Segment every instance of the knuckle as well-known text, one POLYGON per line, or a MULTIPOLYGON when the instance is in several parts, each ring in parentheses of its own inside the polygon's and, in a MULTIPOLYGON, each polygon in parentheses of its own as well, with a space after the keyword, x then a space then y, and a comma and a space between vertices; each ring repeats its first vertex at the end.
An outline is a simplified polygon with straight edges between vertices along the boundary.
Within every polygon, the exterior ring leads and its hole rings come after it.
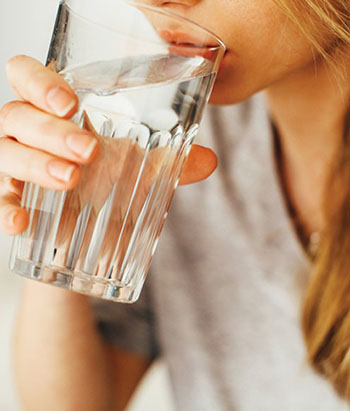
POLYGON ((57 119, 52 116, 48 115, 44 117, 46 118, 41 119, 40 123, 40 127, 39 127, 41 136, 45 136, 52 135, 54 130, 58 129, 57 119))
POLYGON ((22 194, 23 188, 23 182, 21 182, 15 179, 9 175, 3 174, 0 173, 0 195, 2 195, 10 193, 14 198, 19 196, 22 194))
POLYGON ((27 82, 26 87, 27 94, 32 98, 38 99, 43 102, 46 101, 47 95, 51 89, 58 87, 60 83, 60 78, 57 73, 57 77, 46 68, 44 67, 36 67, 32 72, 30 77, 27 82))
POLYGON ((4 195, 8 190, 8 180, 6 180, 10 178, 11 177, 0 176, 0 196, 4 195))
POLYGON ((0 146, 2 146, 2 150, 7 146, 13 143, 14 139, 8 136, 6 136, 0 139, 0 146))
POLYGON ((13 178, 5 174, 1 173, 0 174, 0 187, 4 187, 5 186, 7 187, 10 183, 12 179, 13 178))
POLYGON ((5 133, 10 116, 21 104, 19 101, 12 101, 7 103, 1 108, 0 113, 0 126, 5 133))
POLYGON ((30 95, 32 95, 34 90, 39 91, 41 95, 43 91, 47 91, 46 90, 42 90, 42 83, 43 77, 41 72, 37 69, 36 69, 32 71, 30 78, 29 78, 27 83, 26 86, 27 91, 29 91, 30 95))
POLYGON ((13 139, 7 136, 6 137, 0 138, 0 176, 4 173, 8 173, 8 159, 10 158, 11 154, 11 148, 13 144, 13 139))
POLYGON ((28 178, 32 173, 37 174, 44 173, 43 175, 47 174, 47 171, 43 169, 42 161, 39 160, 37 153, 29 151, 24 154, 22 161, 22 165, 21 163, 23 169, 28 171, 28 178))
POLYGON ((27 60, 27 56, 23 55, 17 55, 11 58, 10 58, 6 64, 6 73, 9 74, 12 70, 13 68, 27 60))
POLYGON ((31 74, 32 74, 30 79, 29 80, 31 86, 39 87, 38 86, 38 85, 42 87, 44 84, 46 88, 49 87, 56 86, 57 81, 55 80, 59 79, 59 75, 54 75, 57 73, 52 73, 48 68, 41 65, 37 65, 31 74))
MULTIPOLYGON (((0 139, 0 161, 7 157, 8 155, 8 149, 10 148, 14 141, 14 139, 8 136, 6 136, 0 139)), ((2 164, 0 164, 0 168, 2 172, 2 164)))

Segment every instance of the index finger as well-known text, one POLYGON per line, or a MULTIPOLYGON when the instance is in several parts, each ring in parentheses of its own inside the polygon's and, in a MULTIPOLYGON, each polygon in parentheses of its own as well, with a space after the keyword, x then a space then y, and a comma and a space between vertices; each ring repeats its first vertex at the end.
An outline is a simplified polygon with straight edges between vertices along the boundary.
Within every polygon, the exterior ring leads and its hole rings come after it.
POLYGON ((6 69, 8 80, 15 93, 22 99, 29 102, 40 109, 60 117, 69 118, 75 112, 78 102, 77 96, 65 80, 61 76, 45 67, 42 63, 28 56, 21 55, 11 58, 7 64, 6 69))

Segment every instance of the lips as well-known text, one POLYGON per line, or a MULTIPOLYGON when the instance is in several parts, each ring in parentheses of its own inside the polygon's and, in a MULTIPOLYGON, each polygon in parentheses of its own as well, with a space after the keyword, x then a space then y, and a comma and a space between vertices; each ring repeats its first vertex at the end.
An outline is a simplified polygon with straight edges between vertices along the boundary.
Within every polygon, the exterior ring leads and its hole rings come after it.
POLYGON ((204 43, 197 38, 193 36, 186 33, 178 32, 171 32, 167 30, 160 30, 159 34, 169 45, 169 49, 171 54, 175 54, 185 56, 200 56, 205 58, 209 60, 217 53, 218 47, 217 45, 207 44, 204 43))
POLYGON ((161 30, 159 33, 164 40, 170 43, 177 44, 185 44, 200 47, 215 47, 215 45, 211 45, 203 44, 203 41, 201 41, 197 38, 189 34, 180 32, 172 32, 168 30, 161 30))

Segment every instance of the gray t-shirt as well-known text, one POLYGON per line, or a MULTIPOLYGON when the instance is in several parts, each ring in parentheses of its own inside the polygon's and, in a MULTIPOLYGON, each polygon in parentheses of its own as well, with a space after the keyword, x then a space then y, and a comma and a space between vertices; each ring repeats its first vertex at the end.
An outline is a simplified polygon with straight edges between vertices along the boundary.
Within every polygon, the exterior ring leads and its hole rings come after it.
POLYGON ((310 274, 311 265, 299 241, 288 213, 276 170, 272 130, 262 95, 257 95, 246 102, 235 106, 211 107, 206 112, 197 141, 214 149, 219 156, 219 168, 208 180, 194 185, 178 188, 140 301, 131 306, 100 301, 95 304, 100 329, 106 339, 127 349, 151 356, 162 355, 168 366, 178 411, 340 411, 349 409, 345 403, 337 397, 329 383, 314 373, 307 364, 305 349, 300 327, 300 313, 302 297, 310 274))

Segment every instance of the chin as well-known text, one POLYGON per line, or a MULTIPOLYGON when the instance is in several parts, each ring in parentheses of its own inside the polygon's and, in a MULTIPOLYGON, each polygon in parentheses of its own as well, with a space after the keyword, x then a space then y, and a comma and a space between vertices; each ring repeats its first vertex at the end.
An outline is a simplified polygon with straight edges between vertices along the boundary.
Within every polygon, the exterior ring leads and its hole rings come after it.
POLYGON ((241 70, 232 70, 219 73, 214 84, 213 90, 209 100, 209 104, 220 105, 231 105, 240 103, 246 100, 264 88, 260 82, 256 81, 252 81, 252 76, 245 73, 243 75, 241 70))
POLYGON ((254 94, 254 92, 250 92, 242 87, 237 87, 233 84, 229 85, 223 83, 219 82, 215 83, 212 93, 209 100, 209 104, 218 105, 229 105, 241 103, 250 97, 254 94))

